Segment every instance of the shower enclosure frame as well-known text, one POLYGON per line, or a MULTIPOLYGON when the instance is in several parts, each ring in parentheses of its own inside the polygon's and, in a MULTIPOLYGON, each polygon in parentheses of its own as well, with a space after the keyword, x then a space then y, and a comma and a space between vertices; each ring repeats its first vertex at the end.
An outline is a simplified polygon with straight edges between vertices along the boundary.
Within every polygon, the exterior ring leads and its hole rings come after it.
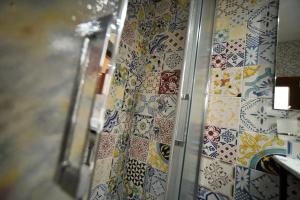
POLYGON ((181 75, 181 79, 179 96, 177 104, 176 117, 176 121, 170 156, 170 161, 166 197, 165 199, 196 199, 198 190, 199 176, 199 172, 201 161, 202 142, 205 119, 205 114, 207 109, 208 93, 210 60, 215 12, 216 4, 216 0, 191 0, 190 5, 190 12, 185 49, 185 54, 183 68, 181 75))

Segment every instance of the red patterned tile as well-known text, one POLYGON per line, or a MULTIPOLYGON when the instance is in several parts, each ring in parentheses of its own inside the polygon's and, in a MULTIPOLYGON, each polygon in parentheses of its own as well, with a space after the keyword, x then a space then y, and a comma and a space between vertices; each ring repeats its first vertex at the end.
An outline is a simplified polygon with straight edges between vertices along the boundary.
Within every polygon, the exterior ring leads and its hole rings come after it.
POLYGON ((211 64, 212 68, 219 68, 224 69, 226 64, 226 54, 215 54, 217 55, 212 55, 212 57, 211 64))
POLYGON ((214 126, 205 126, 204 139, 206 141, 216 142, 220 141, 220 135, 221 129, 214 126))
POLYGON ((97 159, 101 159, 109 157, 112 157, 113 152, 114 148, 116 135, 112 134, 102 133, 100 137, 99 146, 97 155, 97 159))
POLYGON ((236 159, 236 146, 234 145, 229 144, 221 142, 219 142, 218 145, 217 154, 217 158, 221 159, 222 161, 231 163, 235 163, 236 159))
POLYGON ((173 132, 174 126, 174 122, 173 120, 169 120, 164 118, 155 118, 154 121, 154 139, 160 143, 169 144, 171 144, 173 132))
POLYGON ((159 94, 176 94, 178 93, 180 77, 180 70, 177 70, 173 71, 165 71, 161 73, 160 83, 159 90, 159 94))
POLYGON ((130 148, 129 153, 130 157, 140 161, 146 162, 148 154, 149 144, 149 140, 141 137, 137 137, 133 136, 130 143, 130 148))

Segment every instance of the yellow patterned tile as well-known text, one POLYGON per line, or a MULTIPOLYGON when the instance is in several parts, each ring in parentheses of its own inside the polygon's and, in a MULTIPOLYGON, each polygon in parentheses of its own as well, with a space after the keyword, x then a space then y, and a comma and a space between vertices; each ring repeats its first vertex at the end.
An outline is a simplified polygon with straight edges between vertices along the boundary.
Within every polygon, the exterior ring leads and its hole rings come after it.
POLYGON ((154 141, 151 141, 149 147, 149 155, 148 162, 151 166, 160 170, 164 172, 168 172, 168 164, 169 160, 170 146, 165 144, 161 144, 154 141))
POLYGON ((219 68, 217 68, 211 69, 211 77, 210 90, 210 94, 219 94, 225 96, 241 96, 241 92, 242 74, 243 69, 240 67, 230 67, 232 68, 227 68, 223 70, 219 68))
POLYGON ((285 152, 286 146, 285 142, 274 135, 270 135, 254 133, 245 132, 239 136, 238 141, 239 146, 238 155, 238 162, 240 165, 252 168, 255 168, 256 164, 261 159, 265 156, 275 154, 284 154, 285 152))
POLYGON ((118 109, 122 108, 122 104, 124 96, 125 88, 124 86, 113 86, 115 87, 111 87, 109 95, 108 95, 106 107, 108 109, 118 109))
POLYGON ((230 23, 230 17, 228 16, 221 16, 223 17, 216 18, 215 23, 215 31, 221 31, 219 30, 227 29, 229 27, 230 23))
POLYGON ((244 25, 240 26, 230 27, 229 32, 229 38, 230 40, 235 39, 245 39, 246 37, 247 28, 246 25, 244 25))

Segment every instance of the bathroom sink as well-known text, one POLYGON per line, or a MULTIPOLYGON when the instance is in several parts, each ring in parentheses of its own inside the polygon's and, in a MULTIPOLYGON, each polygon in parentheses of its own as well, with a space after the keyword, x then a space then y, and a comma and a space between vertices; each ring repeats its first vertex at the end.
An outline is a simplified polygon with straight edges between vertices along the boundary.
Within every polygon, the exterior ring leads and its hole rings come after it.
POLYGON ((283 167, 288 171, 294 175, 299 179, 300 179, 300 160, 291 158, 290 157, 286 157, 278 155, 274 155, 273 157, 276 162, 283 167))

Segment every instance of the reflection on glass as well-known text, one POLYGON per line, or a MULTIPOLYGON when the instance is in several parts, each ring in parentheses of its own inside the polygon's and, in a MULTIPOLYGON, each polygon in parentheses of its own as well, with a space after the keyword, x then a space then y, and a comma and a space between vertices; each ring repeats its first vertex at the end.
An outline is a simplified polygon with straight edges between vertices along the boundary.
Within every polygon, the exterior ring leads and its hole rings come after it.
POLYGON ((299 11, 300 5, 300 0, 281 0, 279 4, 279 21, 277 42, 276 57, 276 78, 274 100, 274 108, 277 109, 290 110, 288 109, 296 110, 300 110, 300 84, 299 86, 300 78, 300 28, 299 23, 300 15, 299 11), (286 105, 286 99, 288 94, 289 104, 290 105, 286 105), (288 92, 283 88, 289 87, 289 94, 288 92))

